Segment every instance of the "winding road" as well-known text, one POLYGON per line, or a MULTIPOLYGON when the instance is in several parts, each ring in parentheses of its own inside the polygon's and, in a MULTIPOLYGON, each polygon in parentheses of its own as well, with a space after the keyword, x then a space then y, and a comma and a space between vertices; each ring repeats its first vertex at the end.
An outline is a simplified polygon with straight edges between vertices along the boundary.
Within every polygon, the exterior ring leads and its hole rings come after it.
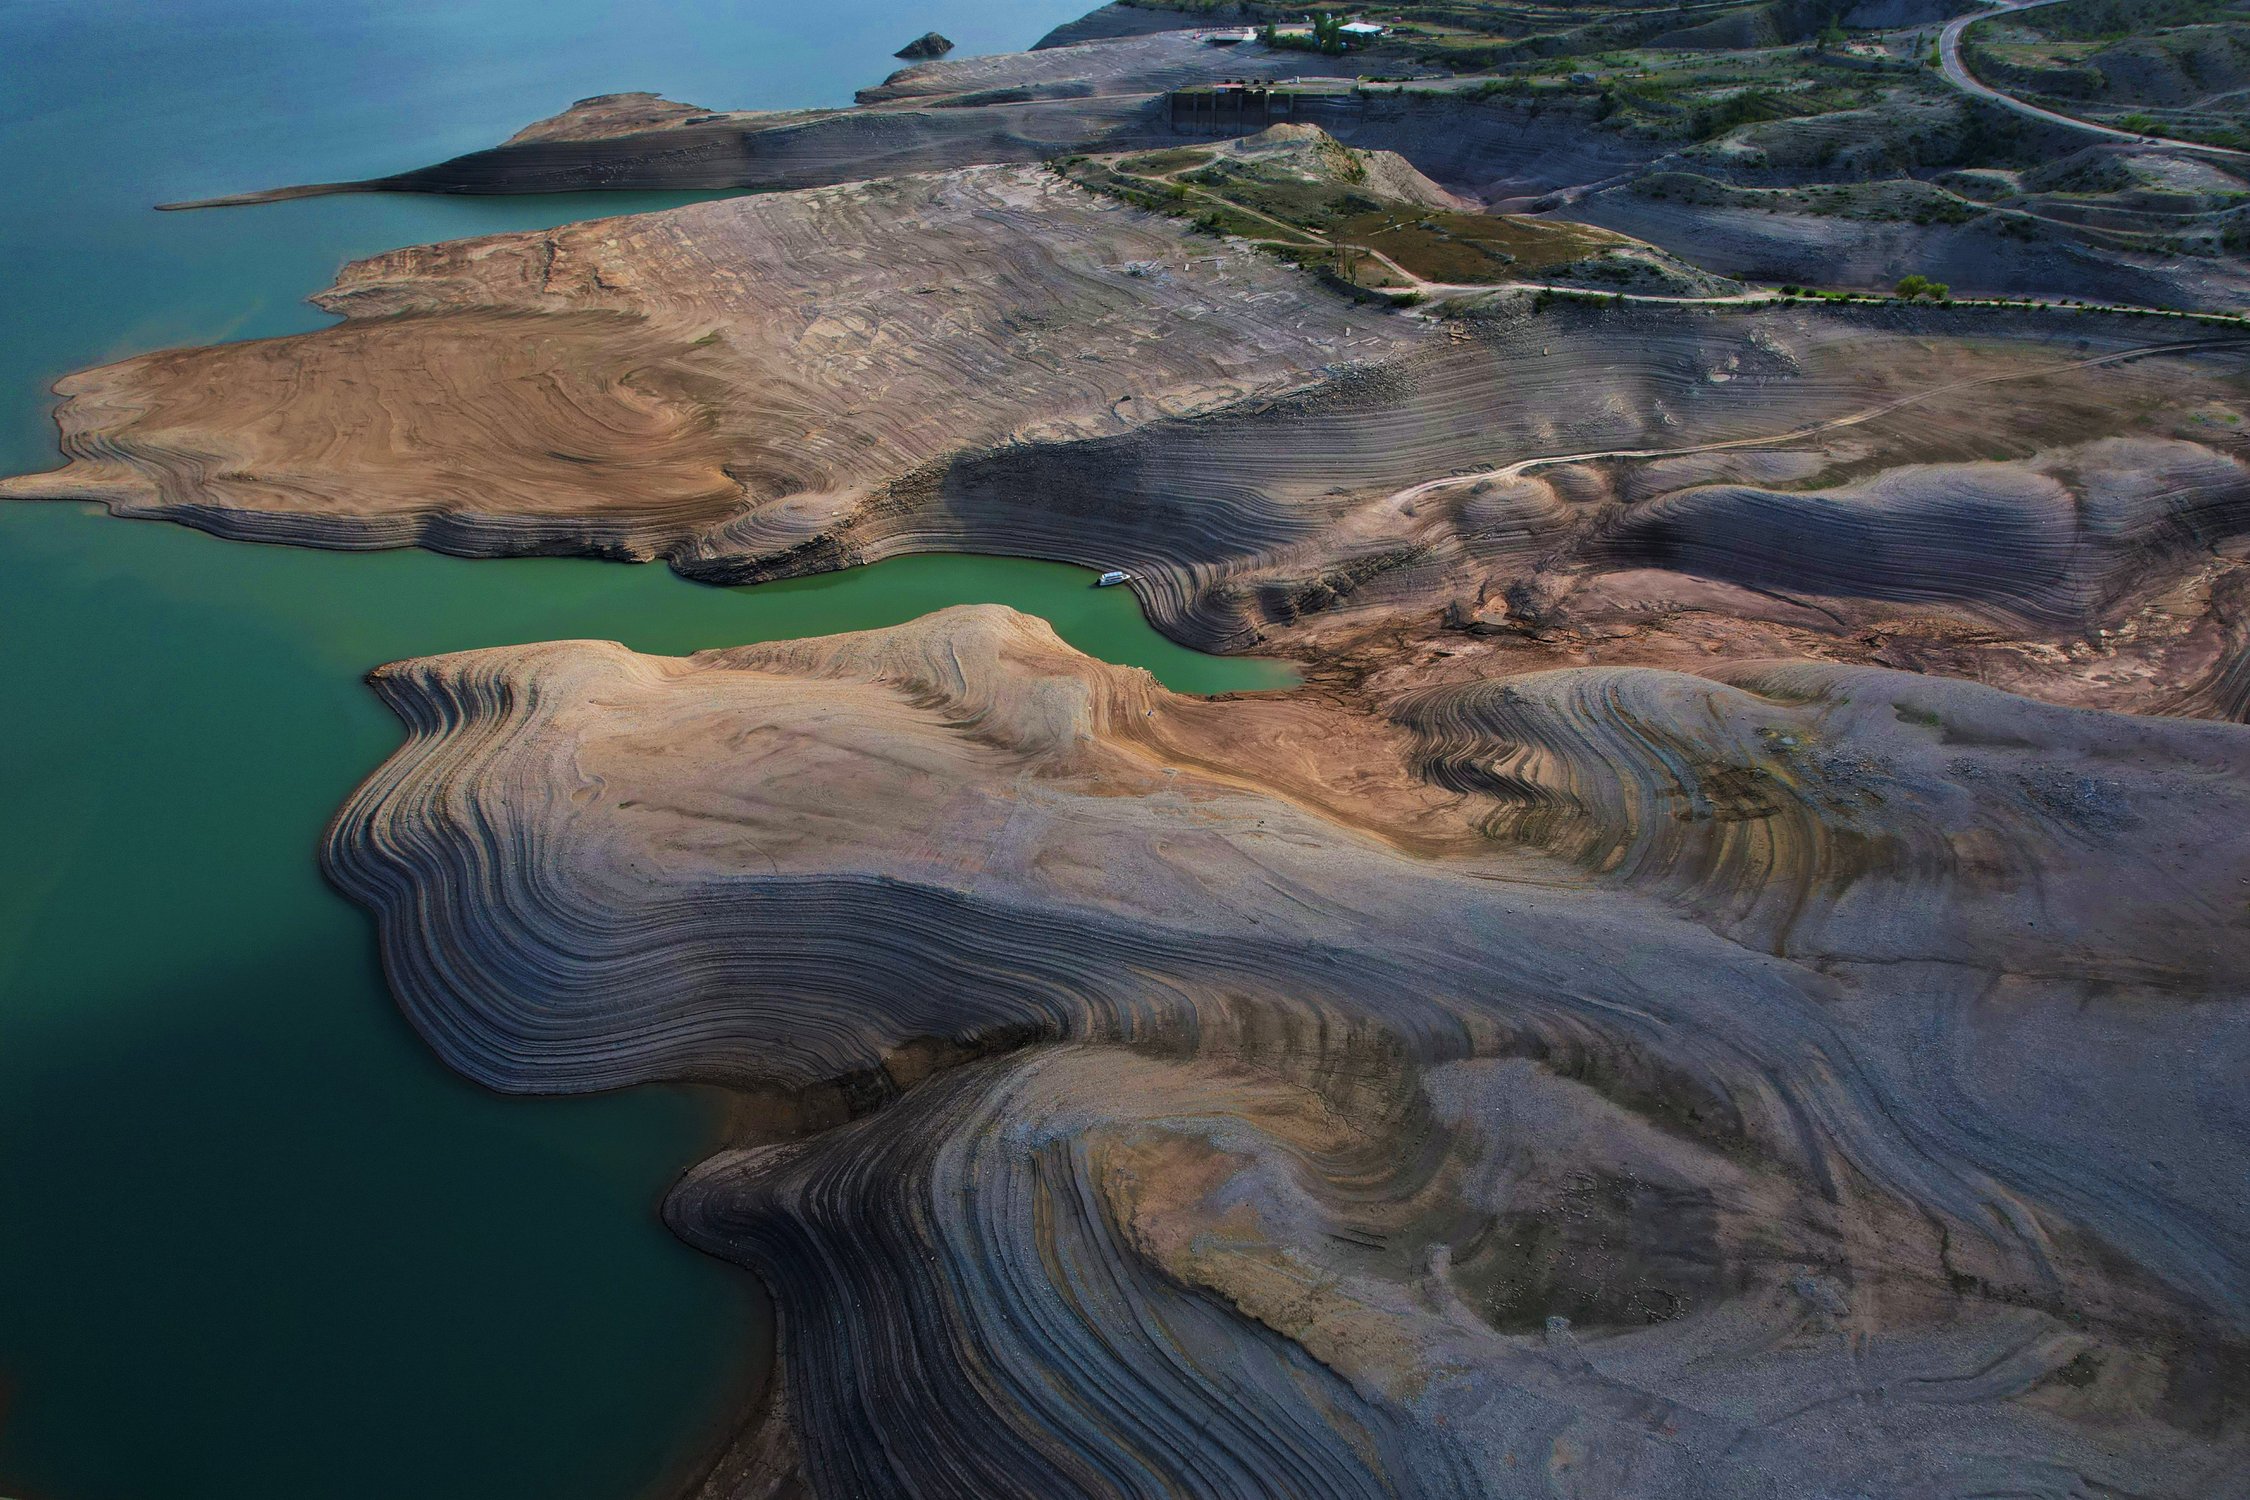
POLYGON ((2134 133, 2041 108, 1984 84, 1966 68, 1961 51, 1963 35, 1969 26, 1999 15, 2056 4, 2062 0, 2004 0, 1950 21, 1939 35, 1940 70, 1949 82, 1966 92, 2024 116, 2129 143, 2190 152, 2241 161, 2250 161, 2250 152, 2134 133))
POLYGON ((1516 478, 1534 469, 1617 458, 1656 459, 1763 446, 1800 440, 1832 431, 1857 426, 1935 397, 1983 386, 2049 377, 2070 371, 2098 367, 2159 355, 2244 347, 2250 340, 2187 340, 2143 345, 2033 370, 2007 372, 1944 383, 1850 413, 1781 432, 1676 447, 1617 449, 1529 457, 1492 469, 1440 477, 1393 493, 1384 504, 1393 509, 1405 508, 1429 494, 1468 485, 1516 478))

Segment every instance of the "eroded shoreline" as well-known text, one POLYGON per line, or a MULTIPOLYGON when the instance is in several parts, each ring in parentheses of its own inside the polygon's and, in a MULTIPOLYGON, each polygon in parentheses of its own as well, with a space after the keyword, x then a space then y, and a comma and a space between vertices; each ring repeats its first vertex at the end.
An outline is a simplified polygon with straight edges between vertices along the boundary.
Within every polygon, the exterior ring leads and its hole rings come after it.
POLYGON ((1189 1485, 1298 1424, 1288 1470, 1303 1487, 1462 1493, 1533 1435, 1593 1455, 1622 1492, 1676 1493, 1687 1478, 1737 1494, 1752 1472, 1865 1476, 1858 1436, 1788 1422, 1812 1382, 1831 1400, 1865 1389, 1819 1350, 1870 1346, 1926 1383, 1990 1378, 1989 1394, 1927 1407, 1893 1388, 1885 1430, 1901 1493, 1937 1481, 1963 1446, 2031 1449, 2089 1475, 2168 1472, 2185 1495, 2231 1464, 2231 1440, 2133 1394, 2142 1370, 2223 1405, 2197 1331, 2240 1287, 2212 1208, 2145 1195, 2142 1155, 2215 1182, 2229 1153, 2186 1116, 2057 1113, 2055 1102, 2130 1087, 2073 1032, 2195 1039, 2214 1083, 2246 1035, 2228 1016, 2241 924, 2207 909, 2207 943, 2182 947, 2169 892, 2237 884, 2215 799, 2243 796, 2246 742, 2235 728, 2069 712, 1926 676, 1781 665, 1735 669, 1740 688, 1648 670, 1561 672, 1407 700, 1389 724, 1304 698, 1196 705, 1063 650, 1036 620, 959 610, 891 631, 658 661, 572 643, 398 665, 379 680, 417 737, 340 817, 328 849, 334 878, 378 911, 399 996, 454 1067, 503 1086, 573 1090, 679 1075, 801 1092, 776 1142, 722 1154, 682 1184, 668 1216, 695 1244, 756 1266, 786 1311, 786 1440, 813 1483, 849 1491, 1053 1493, 1096 1444, 1160 1484, 1189 1485), (1722 1412, 1678 1391, 1668 1360, 1709 1367, 1712 1323, 1733 1327, 1726 1381, 1769 1396, 1722 1412), (1694 736, 1714 759, 1686 788, 1705 820, 1670 820, 1665 750, 1694 736), (2008 1082, 1974 1102, 1906 1060, 1922 1027, 1970 1075, 2008 1082), (1189 1395, 1231 1411, 1187 1447, 1164 1413, 1189 1395), (2016 1229, 1985 1218, 1969 1179, 2007 1183, 2016 1229), (1345 1442, 1310 1435, 1297 1391, 1310 1380, 1345 1442), (1633 1414, 1607 1395, 1632 1359, 1633 1414), (1070 1372, 1072 1394, 1046 1397, 1038 1372, 1070 1372), (1100 1428, 1061 1419, 1098 1397, 1100 1428), (1980 857, 1939 877, 1944 849, 1980 857))
MULTIPOLYGON (((697 1484, 707 1497, 776 1493, 1512 1493, 1517 1468, 1600 1494, 1937 1493, 1956 1480, 2207 1494, 2245 1457, 2243 1204, 2228 1186, 2245 1049, 2236 804, 2250 794, 2245 389, 2239 336, 2110 317, 1916 307, 1583 305, 1474 295, 1409 310, 1135 199, 1187 174, 1317 218, 1352 193, 1441 240, 1460 185, 1518 140, 1510 111, 1416 158, 1411 105, 1393 159, 1299 125, 1128 170, 1139 135, 1095 142, 1130 192, 1091 192, 1066 170, 838 148, 828 185, 565 229, 405 250, 346 268, 319 334, 142 357, 68 382, 64 470, 4 486, 235 534, 331 546, 659 558, 690 577, 752 581, 958 547, 1119 566, 1174 640, 1303 662, 1307 687, 1238 701, 1195 702, 1073 652, 1036 619, 997 609, 947 610, 889 629, 666 658, 573 641, 396 662, 374 676, 411 739, 340 811, 323 854, 336 882, 375 913, 399 1004, 456 1071, 509 1092, 588 1092, 671 1078, 730 1087, 763 1129, 689 1174, 666 1207, 676 1232, 772 1286, 787 1331, 774 1405, 697 1484)), ((1178 35, 908 69, 856 111, 754 125, 837 142, 869 119, 1070 107, 1087 65, 1152 82, 1193 53, 1178 35)), ((663 122, 583 108, 518 136, 527 151, 745 126, 662 102, 663 122)))

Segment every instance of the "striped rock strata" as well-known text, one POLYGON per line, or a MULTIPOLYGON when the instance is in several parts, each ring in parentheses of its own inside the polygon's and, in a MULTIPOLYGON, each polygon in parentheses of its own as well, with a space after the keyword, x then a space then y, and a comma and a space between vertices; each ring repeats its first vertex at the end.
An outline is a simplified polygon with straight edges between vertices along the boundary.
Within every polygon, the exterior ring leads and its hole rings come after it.
MULTIPOLYGON (((6 494, 100 500, 124 514, 166 516, 239 536, 343 546, 425 544, 462 552, 574 551, 670 559, 685 571, 732 576, 825 565, 977 530, 1002 550, 1045 551, 1084 505, 1068 494, 1015 500, 1008 516, 949 522, 928 480, 956 458, 1119 434, 1168 415, 1267 400, 1316 385, 1325 371, 1431 342, 1429 330, 1307 294, 1300 274, 1029 170, 1007 168, 752 199, 553 231, 400 252, 351 267, 322 303, 346 317, 342 327, 302 337, 150 356, 68 379, 61 419, 68 469, 7 484, 6 494), (1005 541, 1043 511, 1061 523, 1005 541)), ((1070 555, 1092 560, 1124 531, 1174 534, 1189 554, 1235 550, 1300 523, 1198 504, 1200 523, 1173 511, 1095 528, 1070 555)))
POLYGON ((1739 667, 1729 682, 1603 669, 1432 689, 1369 715, 1311 694, 1200 702, 1074 654, 1036 620, 977 607, 874 633, 660 659, 578 641, 398 663, 374 678, 412 736, 339 815, 327 849, 334 878, 377 911, 392 984, 415 1022, 455 1067, 498 1088, 563 1091, 690 1077, 742 1090, 750 1135, 681 1184, 668 1215, 692 1241, 753 1266, 775 1291, 784 1329, 776 1416, 706 1481, 705 1496, 1420 1495, 2219 1494, 2245 1466, 2245 1295, 2243 911, 2250 741, 2239 728, 2056 710, 1978 687, 1861 668, 1739 667))
POLYGON ((0 482, 0 495, 84 499, 242 537, 352 547, 420 544, 463 553, 579 552, 668 562, 703 579, 758 580, 925 550, 979 550, 1128 568, 1161 629, 1214 650, 1267 642, 1349 676, 1401 672, 1412 684, 1598 662, 1699 670, 1711 656, 1797 656, 1965 675, 2066 703, 2223 717, 2250 713, 2250 579, 2241 566, 2250 509, 2239 337, 2139 319, 1721 307, 1502 308, 1454 319, 1379 313, 1329 295, 1304 274, 1027 168, 987 168, 742 200, 395 253, 353 266, 321 300, 345 321, 300 337, 150 355, 65 380, 63 470, 0 482))
POLYGON ((63 382, 64 472, 9 485, 7 493, 97 499, 126 514, 168 516, 236 536, 334 546, 430 545, 470 553, 584 551, 708 569, 818 546, 893 479, 954 453, 1119 432, 1153 417, 1294 390, 1327 364, 1400 347, 1395 319, 1303 298, 1298 272, 1077 189, 1041 170, 1005 168, 864 183, 395 252, 353 265, 318 302, 346 318, 339 327, 290 338, 155 354, 63 382))

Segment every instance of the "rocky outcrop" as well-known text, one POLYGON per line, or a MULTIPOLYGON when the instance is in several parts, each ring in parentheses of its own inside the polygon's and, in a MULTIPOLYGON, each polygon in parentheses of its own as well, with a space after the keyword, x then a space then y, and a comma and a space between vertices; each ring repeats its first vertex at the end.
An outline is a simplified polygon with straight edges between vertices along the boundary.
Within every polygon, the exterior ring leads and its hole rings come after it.
POLYGON ((513 648, 390 666, 374 679, 411 736, 338 817, 327 850, 334 878, 379 913, 386 966, 408 1014, 455 1067, 499 1088, 573 1091, 676 1076, 724 1082, 756 1102, 752 1137, 691 1174, 667 1207, 684 1236, 758 1269, 782 1310, 781 1452, 811 1494, 1505 1494, 1712 1495, 2214 1492, 2244 1461, 2242 1128, 2224 1102, 2249 1057, 2235 826, 2250 788, 2244 730, 2045 709, 1989 690, 1864 669, 1742 668, 1727 685, 1663 672, 1588 671, 1428 692, 1371 715, 1310 695, 1200 703, 1073 654, 1036 621, 983 607, 869 634, 653 660, 598 642, 513 648))
POLYGON ((954 43, 937 32, 930 31, 901 47, 893 56, 913 61, 923 61, 940 58, 954 49, 954 43))

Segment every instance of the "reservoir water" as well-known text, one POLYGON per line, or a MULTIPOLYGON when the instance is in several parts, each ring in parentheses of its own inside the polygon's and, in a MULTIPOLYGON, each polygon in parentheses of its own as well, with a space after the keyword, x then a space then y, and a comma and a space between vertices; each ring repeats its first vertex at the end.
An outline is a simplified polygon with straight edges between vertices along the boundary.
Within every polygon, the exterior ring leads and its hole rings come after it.
MULTIPOLYGON (((0 506, 0 1413, 0 1494, 31 1500, 636 1500, 699 1448, 763 1368, 766 1312, 748 1279, 672 1241, 651 1210, 711 1129, 709 1100, 654 1088, 588 1100, 502 1100, 446 1074, 399 1019, 381 985, 368 920, 319 881, 313 852, 332 809, 400 737, 359 678, 384 660, 455 648, 588 635, 662 652, 895 623, 949 603, 994 600, 1047 616, 1079 647, 1198 691, 1273 684, 1271 666, 1204 659, 1153 634, 1126 590, 1090 590, 1086 572, 1029 562, 937 556, 754 590, 701 589, 653 568, 564 560, 468 562, 415 553, 331 554, 249 546, 59 506, 0 506)), ((680 199, 319 199, 245 211, 155 215, 153 202, 398 169, 491 142, 587 93, 641 87, 716 106, 837 104, 890 69, 889 50, 934 26, 975 52, 1022 46, 1085 8, 1078 0, 834 0, 815 13, 758 0, 694 0, 651 8, 585 0, 7 0, 0 21, 0 470, 53 463, 47 384, 65 370, 165 344, 290 332, 321 321, 302 301, 348 258, 403 244, 657 206, 680 199)))

